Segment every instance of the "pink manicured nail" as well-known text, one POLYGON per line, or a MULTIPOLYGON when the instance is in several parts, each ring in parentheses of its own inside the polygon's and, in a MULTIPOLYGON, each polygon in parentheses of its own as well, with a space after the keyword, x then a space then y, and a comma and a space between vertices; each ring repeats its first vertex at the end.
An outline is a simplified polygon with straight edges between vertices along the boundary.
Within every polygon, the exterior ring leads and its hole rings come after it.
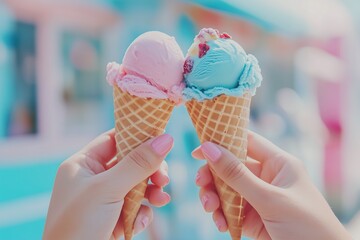
POLYGON ((149 218, 146 216, 144 217, 143 217, 141 221, 143 228, 146 228, 149 222, 149 218))
POLYGON ((202 196, 201 201, 204 208, 206 209, 206 205, 209 199, 207 195, 203 195, 205 196, 202 196))
POLYGON ((215 223, 219 231, 220 230, 221 231, 222 226, 220 222, 221 221, 215 221, 215 223))
POLYGON ((199 182, 200 178, 200 174, 198 173, 197 172, 195 180, 197 184, 199 182))
POLYGON ((165 199, 166 197, 166 202, 169 202, 171 199, 171 197, 167 192, 165 196, 166 196, 165 199))
POLYGON ((193 157, 196 156, 199 151, 201 151, 201 146, 200 146, 196 148, 191 152, 191 154, 193 157))
POLYGON ((168 185, 170 183, 170 179, 169 176, 165 176, 165 185, 168 185))
POLYGON ((151 144, 152 147, 155 152, 161 156, 164 156, 169 152, 173 145, 173 139, 170 135, 166 134, 164 134, 155 139, 151 144))
POLYGON ((206 142, 201 145, 201 149, 203 153, 207 158, 209 160, 214 163, 218 161, 219 160, 221 156, 221 152, 219 148, 214 144, 210 142, 206 142))

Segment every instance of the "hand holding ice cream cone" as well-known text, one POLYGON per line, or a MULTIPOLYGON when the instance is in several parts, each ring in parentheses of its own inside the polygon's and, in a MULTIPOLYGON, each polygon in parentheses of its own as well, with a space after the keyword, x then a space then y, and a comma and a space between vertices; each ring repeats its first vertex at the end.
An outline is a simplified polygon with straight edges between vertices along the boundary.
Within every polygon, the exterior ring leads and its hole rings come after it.
MULTIPOLYGON (((229 35, 225 33, 221 33, 214 29, 209 28, 201 30, 199 34, 195 37, 193 45, 189 49, 184 66, 184 72, 186 87, 183 92, 186 99, 187 99, 186 106, 201 143, 209 141, 216 143, 230 150, 241 161, 245 161, 247 156, 247 130, 249 118, 251 96, 255 94, 256 88, 260 86, 262 79, 259 66, 255 57, 251 55, 247 55, 240 45, 233 41, 229 35)), ((241 238, 243 220, 244 216, 243 208, 245 203, 243 197, 229 186, 210 168, 214 181, 215 187, 219 196, 221 208, 225 216, 229 230, 232 239, 237 240, 241 238)))
POLYGON ((225 148, 210 142, 205 142, 191 154, 194 158, 207 160, 208 164, 203 166, 198 172, 196 183, 200 188, 200 198, 207 199, 206 204, 203 204, 206 211, 213 212, 213 219, 219 230, 223 232, 228 229, 228 223, 223 213, 220 209, 219 198, 213 187, 214 183, 209 169, 209 165, 219 177, 235 191, 243 195, 248 202, 244 209, 246 213, 242 227, 244 235, 253 239, 301 240, 306 239, 352 239, 336 217, 320 192, 314 185, 301 162, 293 156, 274 145, 269 141, 253 132, 248 133, 248 149, 249 160, 243 163, 233 154, 225 148))
MULTIPOLYGON (((148 32, 139 36, 128 48, 126 52, 121 65, 116 63, 109 63, 107 69, 107 80, 114 88, 114 108, 117 150, 117 159, 120 161, 132 150, 142 143, 150 139, 163 133, 173 110, 174 106, 182 102, 182 89, 184 89, 182 72, 184 59, 183 53, 174 38, 160 32, 148 32)), ((146 188, 148 184, 148 179, 144 179, 143 182, 134 187, 125 197, 124 206, 121 213, 121 220, 124 226, 125 240, 132 239, 135 220, 145 194, 146 188)))
MULTIPOLYGON (((166 205, 170 200, 169 194, 163 192, 163 188, 169 181, 164 158, 173 146, 173 138, 167 134, 151 139, 137 147, 119 162, 113 161, 116 154, 115 130, 111 130, 95 139, 84 148, 61 164, 58 171, 48 212, 43 239, 48 240, 79 239, 118 239, 124 235, 124 225, 119 219, 120 211, 123 207, 125 195, 137 184, 150 176, 152 184, 147 190, 146 196, 150 204, 156 206, 166 205)), ((134 232, 138 233, 145 229, 151 222, 153 218, 152 209, 148 206, 142 205, 137 213, 134 225, 134 232)))

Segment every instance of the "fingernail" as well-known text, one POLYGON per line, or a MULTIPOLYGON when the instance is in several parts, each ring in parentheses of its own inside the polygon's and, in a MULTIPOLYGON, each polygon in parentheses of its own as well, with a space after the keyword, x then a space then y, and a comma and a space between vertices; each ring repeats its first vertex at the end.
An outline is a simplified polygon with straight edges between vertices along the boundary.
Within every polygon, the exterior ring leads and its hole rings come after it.
POLYGON ((204 208, 206 208, 206 205, 209 199, 207 195, 203 195, 205 196, 202 196, 201 201, 204 208))
POLYGON ((215 221, 215 223, 219 231, 221 231, 222 226, 220 222, 221 221, 215 221))
POLYGON ((149 218, 146 216, 142 218, 141 223, 143 228, 146 228, 149 222, 149 218))
POLYGON ((197 157, 199 152, 200 150, 201 152, 201 146, 200 146, 196 148, 191 152, 191 154, 193 157, 197 157))
POLYGON ((200 174, 198 172, 196 175, 195 182, 198 183, 200 179, 200 174))
POLYGON ((167 176, 165 176, 165 185, 168 185, 170 182, 170 178, 167 176))
POLYGON ((221 153, 220 149, 214 144, 210 142, 206 142, 201 145, 201 149, 203 153, 207 158, 210 161, 214 163, 218 161, 220 159, 221 153))
POLYGON ((156 138, 151 144, 152 147, 155 152, 161 156, 164 156, 169 152, 173 145, 173 139, 169 134, 165 134, 156 138))
POLYGON ((167 192, 165 196, 166 196, 166 200, 168 203, 171 199, 171 197, 167 192))

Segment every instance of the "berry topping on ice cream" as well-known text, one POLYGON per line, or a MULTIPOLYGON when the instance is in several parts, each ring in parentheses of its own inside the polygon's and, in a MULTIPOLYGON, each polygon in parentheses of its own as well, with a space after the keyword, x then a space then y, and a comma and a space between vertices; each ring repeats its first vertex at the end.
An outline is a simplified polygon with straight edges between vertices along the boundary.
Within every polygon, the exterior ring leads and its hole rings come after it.
POLYGON ((207 52, 210 48, 209 45, 208 45, 205 43, 200 43, 199 46, 199 58, 202 58, 207 52))
POLYGON ((231 36, 228 34, 224 32, 225 33, 220 34, 220 38, 225 39, 231 39, 231 36))
POLYGON ((184 74, 187 74, 191 72, 192 70, 194 61, 192 59, 188 58, 188 60, 187 58, 184 64, 184 74))

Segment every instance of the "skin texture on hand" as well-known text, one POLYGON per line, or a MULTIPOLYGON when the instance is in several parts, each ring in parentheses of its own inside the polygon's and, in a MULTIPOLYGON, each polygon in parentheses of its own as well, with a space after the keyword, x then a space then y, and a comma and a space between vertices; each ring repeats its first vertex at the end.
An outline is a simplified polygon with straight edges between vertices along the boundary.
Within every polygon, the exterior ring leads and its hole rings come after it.
POLYGON ((200 168, 196 177, 196 183, 200 188, 200 199, 205 210, 213 213, 213 219, 219 231, 223 232, 227 230, 227 225, 223 214, 220 209, 220 202, 214 186, 209 166, 231 187, 242 195, 248 202, 245 206, 245 218, 243 226, 244 235, 256 239, 262 240, 273 239, 280 240, 324 239, 345 240, 351 238, 334 214, 326 201, 311 181, 304 167, 300 161, 255 133, 249 132, 248 139, 248 161, 243 165, 231 152, 213 143, 208 142, 204 143, 198 148, 193 151, 193 157, 199 159, 206 159, 208 164, 200 168))
MULTIPOLYGON (((123 225, 119 219, 125 196, 132 188, 145 179, 150 176, 151 182, 148 187, 145 196, 151 205, 158 206, 166 205, 170 200, 170 196, 163 191, 163 187, 169 183, 169 178, 167 172, 167 165, 164 159, 173 146, 173 138, 169 135, 165 134, 147 141, 131 152, 119 162, 115 157, 116 153, 116 146, 113 129, 97 138, 83 149, 62 163, 58 170, 47 216, 43 239, 119 239, 123 234, 123 225)), ((152 220, 153 214, 150 207, 143 205, 140 209, 134 225, 135 234, 146 228, 152 220)))

